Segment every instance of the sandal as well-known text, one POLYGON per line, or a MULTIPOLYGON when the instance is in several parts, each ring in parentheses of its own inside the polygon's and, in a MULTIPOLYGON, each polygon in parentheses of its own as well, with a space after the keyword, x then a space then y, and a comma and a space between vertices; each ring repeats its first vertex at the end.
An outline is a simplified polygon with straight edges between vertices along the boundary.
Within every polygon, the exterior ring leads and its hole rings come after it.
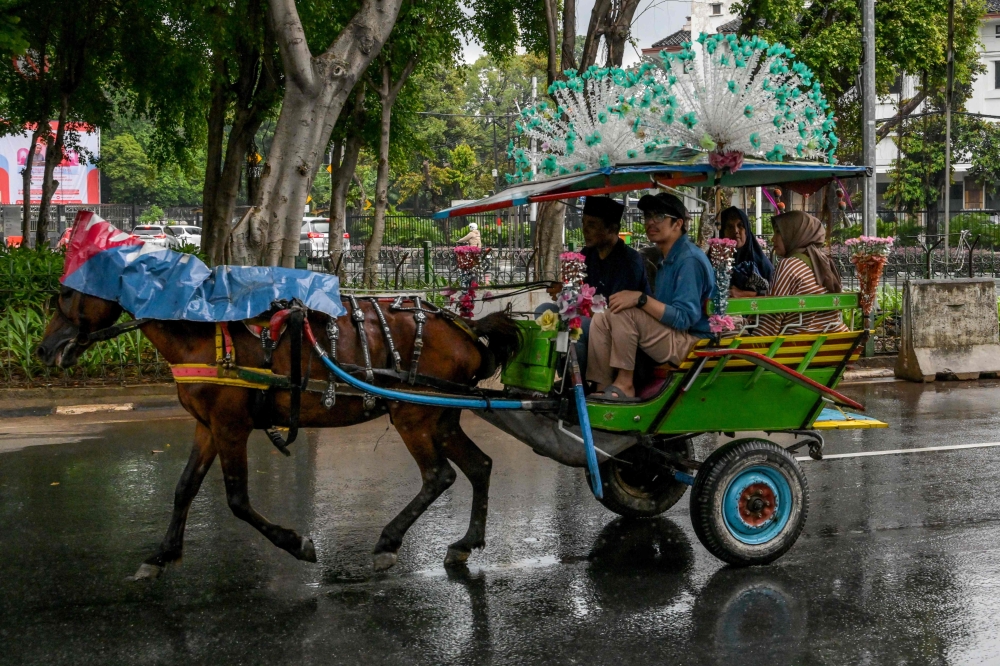
POLYGON ((599 396, 605 400, 619 402, 641 402, 640 398, 626 396, 620 388, 612 384, 607 387, 599 396))

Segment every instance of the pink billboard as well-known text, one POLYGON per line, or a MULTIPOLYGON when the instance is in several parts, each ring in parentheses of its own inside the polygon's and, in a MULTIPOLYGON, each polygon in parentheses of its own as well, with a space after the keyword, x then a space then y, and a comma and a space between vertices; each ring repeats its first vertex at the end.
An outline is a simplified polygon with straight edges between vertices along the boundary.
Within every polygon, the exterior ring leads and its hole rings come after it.
MULTIPOLYGON (((54 170, 54 179, 60 183, 52 199, 53 204, 79 204, 100 203, 100 174, 93 162, 99 157, 100 145, 100 129, 75 123, 73 127, 79 134, 79 150, 66 148, 63 161, 54 170)), ((22 173, 30 150, 31 132, 0 137, 0 204, 20 204, 24 202, 23 179, 22 173)), ((39 203, 41 197, 46 145, 41 141, 34 146, 35 154, 32 167, 30 197, 32 203, 39 203)), ((53 121, 49 123, 54 134, 57 128, 57 123, 53 121)))

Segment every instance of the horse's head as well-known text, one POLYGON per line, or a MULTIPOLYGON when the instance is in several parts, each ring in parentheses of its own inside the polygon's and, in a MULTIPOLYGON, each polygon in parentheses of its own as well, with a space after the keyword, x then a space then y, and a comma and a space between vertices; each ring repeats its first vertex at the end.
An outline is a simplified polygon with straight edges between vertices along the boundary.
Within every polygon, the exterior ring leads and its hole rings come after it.
POLYGON ((123 311, 118 303, 87 295, 73 289, 63 286, 60 290, 55 313, 46 328, 43 339, 36 352, 45 365, 63 368, 71 367, 93 342, 90 338, 91 333, 113 326, 123 311))

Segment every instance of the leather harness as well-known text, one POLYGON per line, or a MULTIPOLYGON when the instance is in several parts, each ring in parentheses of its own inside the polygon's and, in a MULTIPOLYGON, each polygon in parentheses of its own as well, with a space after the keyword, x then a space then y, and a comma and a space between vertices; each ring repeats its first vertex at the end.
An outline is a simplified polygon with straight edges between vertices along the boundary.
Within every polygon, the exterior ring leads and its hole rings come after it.
MULTIPOLYGON (((329 410, 336 404, 337 394, 362 398, 366 414, 376 409, 387 410, 387 405, 379 403, 374 396, 335 381, 331 372, 327 381, 309 379, 312 355, 304 377, 301 372, 302 332, 307 310, 299 301, 274 303, 280 309, 265 323, 258 319, 243 322, 254 335, 258 331, 265 357, 265 369, 237 365, 229 322, 216 323, 216 351, 214 363, 171 364, 172 375, 178 384, 208 383, 256 390, 254 410, 254 428, 264 429, 272 443, 285 455, 291 455, 286 447, 296 439, 299 420, 301 390, 322 393, 322 405, 329 410), (272 426, 273 400, 276 390, 291 390, 289 425, 287 440, 272 426), (291 370, 289 375, 276 374, 270 369, 272 354, 285 331, 291 336, 291 370)), ((469 386, 419 373, 419 362, 424 344, 423 337, 428 314, 435 314, 454 324, 476 342, 485 360, 492 357, 473 329, 458 316, 424 301, 418 296, 398 297, 387 307, 391 311, 412 313, 416 326, 413 351, 408 370, 402 370, 402 361, 381 305, 376 297, 367 298, 376 314, 386 345, 390 368, 373 368, 366 328, 366 316, 354 295, 347 295, 347 299, 352 320, 357 328, 364 366, 345 363, 338 363, 347 372, 364 377, 366 382, 374 383, 376 376, 410 384, 451 392, 469 392, 469 386), (413 306, 403 306, 408 300, 413 306)), ((330 359, 336 363, 340 333, 336 318, 330 317, 326 330, 330 346, 330 359)))

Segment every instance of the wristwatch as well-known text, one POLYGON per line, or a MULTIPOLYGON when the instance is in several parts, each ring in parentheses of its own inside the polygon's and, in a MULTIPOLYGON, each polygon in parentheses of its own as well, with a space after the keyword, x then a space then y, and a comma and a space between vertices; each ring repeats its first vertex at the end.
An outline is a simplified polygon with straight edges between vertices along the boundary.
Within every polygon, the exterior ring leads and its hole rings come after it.
POLYGON ((648 296, 646 293, 642 293, 639 297, 637 301, 637 307, 641 309, 644 307, 648 300, 648 296))

